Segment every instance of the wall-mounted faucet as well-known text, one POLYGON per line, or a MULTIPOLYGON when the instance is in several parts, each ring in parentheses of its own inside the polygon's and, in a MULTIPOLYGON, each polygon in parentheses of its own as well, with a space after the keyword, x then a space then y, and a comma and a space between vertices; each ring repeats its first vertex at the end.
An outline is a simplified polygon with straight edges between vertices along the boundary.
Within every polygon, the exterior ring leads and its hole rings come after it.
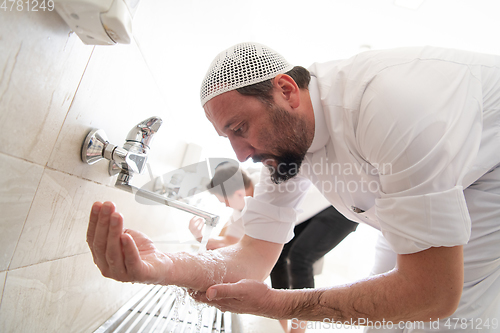
POLYGON ((90 131, 85 140, 82 147, 82 160, 89 164, 93 164, 103 159, 111 160, 110 175, 114 175, 120 172, 128 173, 131 176, 135 173, 141 174, 145 168, 150 144, 154 135, 158 130, 162 123, 161 119, 157 117, 151 117, 141 122, 131 129, 126 138, 125 144, 121 147, 109 143, 103 130, 97 129, 90 131))
POLYGON ((104 159, 111 161, 109 169, 110 175, 118 174, 117 180, 115 186, 122 189, 158 203, 182 210, 201 217, 205 219, 205 224, 212 226, 216 226, 220 217, 176 200, 171 199, 149 191, 130 185, 130 181, 135 173, 141 174, 145 169, 151 141, 154 135, 158 130, 162 123, 161 119, 157 117, 151 117, 138 124, 128 133, 125 144, 121 147, 112 144, 108 141, 104 131, 99 129, 94 129, 89 132, 82 145, 81 154, 82 161, 88 164, 93 164, 104 159))

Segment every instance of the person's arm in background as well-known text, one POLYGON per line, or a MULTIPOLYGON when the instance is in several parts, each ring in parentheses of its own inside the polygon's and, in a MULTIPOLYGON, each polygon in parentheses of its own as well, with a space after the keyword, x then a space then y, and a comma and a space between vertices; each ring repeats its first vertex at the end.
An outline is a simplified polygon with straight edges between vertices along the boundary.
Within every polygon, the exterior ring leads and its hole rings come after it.
MULTIPOLYGON (((228 228, 229 220, 222 229, 218 237, 214 237, 209 239, 206 246, 207 250, 214 250, 223 247, 235 244, 241 239, 230 235, 225 235, 228 228)), ((205 220, 199 217, 194 216, 189 223, 189 229, 197 241, 201 243, 202 237, 202 231, 204 226, 205 220)))
POLYGON ((228 246, 235 244, 240 240, 239 238, 227 235, 223 235, 214 238, 210 238, 208 241, 206 246, 207 250, 213 250, 228 246))
POLYGON ((205 221, 204 219, 196 216, 195 216, 190 220, 189 225, 189 229, 191 233, 198 242, 202 241, 203 234, 202 234, 205 221))

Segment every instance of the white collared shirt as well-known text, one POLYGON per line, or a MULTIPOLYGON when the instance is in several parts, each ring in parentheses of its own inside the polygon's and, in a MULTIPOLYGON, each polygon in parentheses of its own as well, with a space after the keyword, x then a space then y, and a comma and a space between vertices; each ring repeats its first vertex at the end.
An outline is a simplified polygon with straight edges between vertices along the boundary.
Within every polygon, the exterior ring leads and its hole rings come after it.
POLYGON ((313 65, 310 69, 313 78, 309 87, 315 115, 315 137, 303 163, 300 174, 279 186, 273 185, 264 174, 254 196, 248 200, 243 216, 246 234, 252 237, 278 243, 287 243, 293 236, 293 228, 296 215, 294 208, 299 205, 311 181, 329 201, 350 220, 366 223, 380 229, 396 253, 413 253, 435 246, 450 246, 466 244, 470 236, 471 223, 463 193, 464 189, 500 162, 500 57, 438 48, 424 47, 365 52, 347 60, 313 65))
MULTIPOLYGON (((297 225, 309 219, 325 209, 331 206, 331 205, 318 190, 313 186, 310 185, 301 203, 296 208, 297 217, 296 217, 294 225, 297 225)), ((236 209, 234 209, 229 221, 225 234, 237 238, 241 238, 245 234, 245 230, 242 219, 241 219, 243 212, 236 209)), ((262 176, 262 170, 249 174, 250 179, 255 186, 259 183, 262 176)), ((269 178, 269 174, 265 172, 263 176, 269 178)), ((247 202, 248 198, 246 196, 245 201, 247 202)), ((283 188, 283 192, 287 189, 283 188)))

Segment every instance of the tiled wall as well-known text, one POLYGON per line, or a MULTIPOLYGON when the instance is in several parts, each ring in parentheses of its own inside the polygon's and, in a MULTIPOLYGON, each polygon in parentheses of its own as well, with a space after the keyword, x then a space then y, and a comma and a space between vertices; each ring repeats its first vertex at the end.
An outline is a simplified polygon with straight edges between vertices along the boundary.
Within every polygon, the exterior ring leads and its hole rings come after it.
POLYGON ((141 230, 155 239, 163 239, 186 225, 167 222, 186 217, 165 207, 140 205, 130 194, 112 187, 115 179, 107 176, 107 162, 89 166, 80 161, 80 148, 89 128, 104 128, 111 143, 122 144, 128 131, 137 123, 151 116, 161 116, 165 121, 153 143, 151 158, 157 175, 180 166, 185 142, 171 134, 178 132, 167 104, 137 44, 95 47, 84 45, 69 29, 56 12, 12 12, 0 12, 0 149, 0 332, 93 332, 142 286, 116 282, 102 277, 93 262, 85 240, 89 209, 94 201, 113 200, 125 218, 126 227, 141 230))

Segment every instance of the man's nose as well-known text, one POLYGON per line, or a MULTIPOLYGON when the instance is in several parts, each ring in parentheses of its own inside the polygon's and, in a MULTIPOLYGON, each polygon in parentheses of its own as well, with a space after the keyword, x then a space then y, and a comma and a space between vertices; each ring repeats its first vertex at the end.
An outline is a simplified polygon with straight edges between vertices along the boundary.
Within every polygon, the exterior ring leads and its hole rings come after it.
POLYGON ((244 162, 245 161, 252 156, 254 149, 249 143, 243 140, 238 139, 234 138, 235 139, 230 139, 231 144, 233 149, 236 154, 237 157, 240 162, 244 162))

